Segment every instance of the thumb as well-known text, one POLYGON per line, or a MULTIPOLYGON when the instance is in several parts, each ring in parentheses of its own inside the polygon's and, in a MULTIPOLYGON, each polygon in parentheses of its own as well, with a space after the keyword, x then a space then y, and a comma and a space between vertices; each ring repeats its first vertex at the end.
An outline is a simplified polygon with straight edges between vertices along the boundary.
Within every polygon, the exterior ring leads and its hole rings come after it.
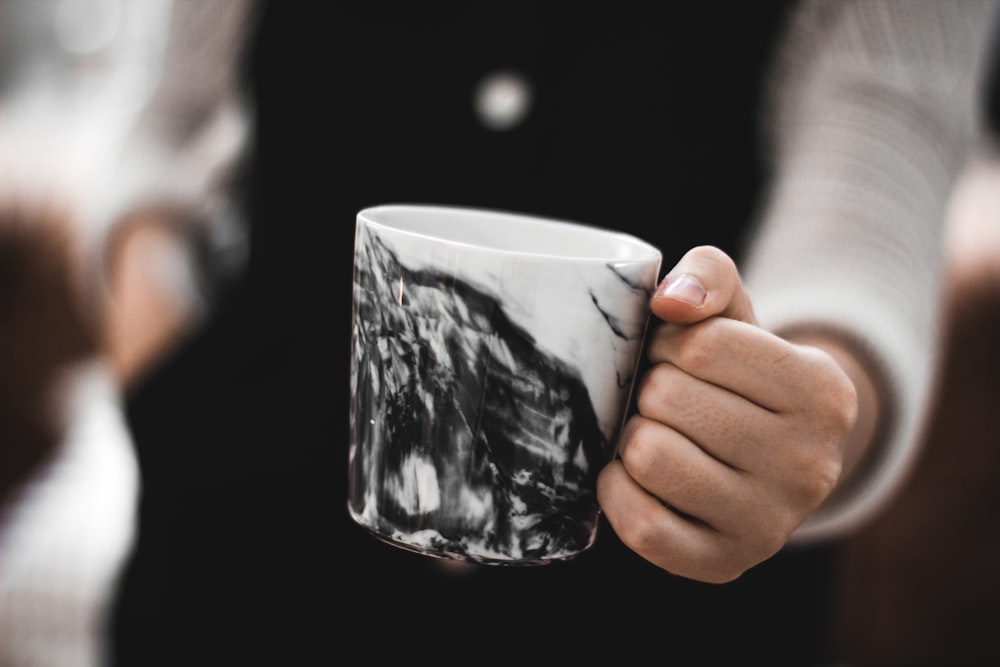
POLYGON ((756 324, 749 296, 744 289, 735 263, 724 251, 712 246, 699 246, 688 251, 660 283, 651 300, 650 305, 653 314, 664 321, 680 324, 691 324, 717 315, 756 324))

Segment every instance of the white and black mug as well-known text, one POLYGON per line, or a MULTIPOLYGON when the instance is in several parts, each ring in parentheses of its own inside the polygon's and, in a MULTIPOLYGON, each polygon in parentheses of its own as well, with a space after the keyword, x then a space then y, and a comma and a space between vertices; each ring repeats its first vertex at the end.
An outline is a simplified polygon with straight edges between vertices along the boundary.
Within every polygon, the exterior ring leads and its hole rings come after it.
POLYGON ((572 558, 592 546, 598 526, 597 473, 610 459, 630 400, 649 317, 649 302, 661 265, 661 251, 636 237, 598 227, 510 212, 431 205, 383 205, 362 210, 357 214, 354 265, 348 508, 353 520, 387 543, 428 555, 491 564, 534 565, 572 558))

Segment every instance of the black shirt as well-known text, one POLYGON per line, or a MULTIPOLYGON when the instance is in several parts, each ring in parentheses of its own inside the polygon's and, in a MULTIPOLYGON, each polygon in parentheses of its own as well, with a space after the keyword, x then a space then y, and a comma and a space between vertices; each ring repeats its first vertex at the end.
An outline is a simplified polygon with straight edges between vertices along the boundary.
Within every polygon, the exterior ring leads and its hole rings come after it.
POLYGON ((755 151, 761 76, 788 2, 685 4, 642 11, 582 3, 562 8, 505 3, 407 8, 274 1, 264 6, 246 66, 258 122, 247 194, 253 248, 247 274, 224 294, 210 320, 129 396, 128 409, 143 477, 138 542, 116 599, 113 634, 117 665, 305 665, 418 658, 460 664, 503 657, 597 658, 602 647, 671 664, 712 663, 816 664, 826 657, 824 629, 831 565, 829 548, 787 550, 723 587, 690 581, 659 570, 624 547, 604 522, 594 548, 572 561, 533 568, 478 567, 455 574, 436 561, 381 544, 350 521, 346 509, 353 217, 365 205, 406 201, 481 206, 535 213, 622 229, 662 247, 665 272, 690 246, 710 242, 737 256, 764 180, 755 151), (477 114, 473 93, 483 78, 497 71, 515 71, 534 93, 528 115, 508 130, 491 129, 477 114))

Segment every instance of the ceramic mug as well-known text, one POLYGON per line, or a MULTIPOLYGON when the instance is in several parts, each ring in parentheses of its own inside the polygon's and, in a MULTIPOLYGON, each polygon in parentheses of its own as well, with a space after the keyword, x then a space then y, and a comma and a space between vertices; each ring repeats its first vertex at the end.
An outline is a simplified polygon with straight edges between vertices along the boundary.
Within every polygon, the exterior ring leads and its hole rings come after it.
POLYGON ((572 558, 593 545, 598 525, 597 474, 611 457, 631 396, 649 317, 648 304, 660 272, 661 252, 637 237, 589 225, 511 212, 442 206, 399 204, 370 207, 357 213, 354 265, 348 508, 353 520, 387 543, 427 555, 491 564, 534 565, 572 558))

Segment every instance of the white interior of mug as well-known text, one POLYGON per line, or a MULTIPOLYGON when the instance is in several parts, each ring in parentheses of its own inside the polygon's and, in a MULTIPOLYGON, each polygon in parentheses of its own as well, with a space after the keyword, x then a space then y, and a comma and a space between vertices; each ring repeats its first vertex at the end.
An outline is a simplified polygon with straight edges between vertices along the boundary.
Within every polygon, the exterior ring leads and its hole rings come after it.
POLYGON ((643 261, 659 257, 660 251, 645 241, 624 233, 585 224, 502 211, 445 206, 410 204, 393 204, 366 208, 357 215, 368 223, 427 238, 494 251, 540 256, 608 261, 643 261))

